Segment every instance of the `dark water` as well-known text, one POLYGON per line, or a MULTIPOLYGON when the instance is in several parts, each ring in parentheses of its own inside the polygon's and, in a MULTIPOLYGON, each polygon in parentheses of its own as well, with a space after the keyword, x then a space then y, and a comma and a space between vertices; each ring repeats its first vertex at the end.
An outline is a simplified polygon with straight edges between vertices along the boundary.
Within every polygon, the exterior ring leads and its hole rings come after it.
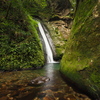
POLYGON ((0 100, 91 100, 86 95, 76 92, 71 88, 73 87, 68 86, 64 80, 62 78, 59 72, 60 64, 58 63, 48 63, 50 64, 46 64, 42 69, 36 70, 27 70, 23 71, 7 72, 3 73, 5 72, 0 73, 0 100), (37 86, 30 84, 30 81, 36 78, 41 76, 45 76, 50 78, 50 80, 41 85, 37 85, 37 86))

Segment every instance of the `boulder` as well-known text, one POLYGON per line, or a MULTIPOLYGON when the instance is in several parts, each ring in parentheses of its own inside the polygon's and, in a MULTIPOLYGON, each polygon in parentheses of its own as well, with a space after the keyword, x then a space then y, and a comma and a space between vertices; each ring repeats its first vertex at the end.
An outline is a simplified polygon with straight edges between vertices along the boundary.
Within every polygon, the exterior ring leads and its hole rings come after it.
POLYGON ((41 76, 36 78, 32 80, 31 79, 31 84, 34 85, 41 85, 50 80, 50 78, 45 76, 41 76))

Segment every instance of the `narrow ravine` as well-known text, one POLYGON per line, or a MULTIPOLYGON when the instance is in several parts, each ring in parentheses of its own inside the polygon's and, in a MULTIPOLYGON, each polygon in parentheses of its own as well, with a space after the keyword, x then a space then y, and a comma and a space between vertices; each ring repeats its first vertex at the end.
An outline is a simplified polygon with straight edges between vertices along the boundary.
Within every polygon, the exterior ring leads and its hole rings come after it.
POLYGON ((1 0, 0 3, 0 49, 0 100, 100 100, 100 26, 100 0, 1 0))
POLYGON ((77 92, 72 89, 72 87, 67 84, 66 83, 61 76, 59 71, 60 67, 60 63, 54 61, 53 58, 53 54, 48 41, 46 37, 45 32, 41 24, 39 23, 38 22, 40 32, 41 32, 42 37, 44 41, 46 50, 47 58, 47 62, 43 68, 34 70, 25 70, 21 71, 5 72, 1 72, 0 75, 0 100, 92 100, 87 97, 87 96, 77 92), (50 80, 44 82, 43 84, 32 84, 35 82, 32 80, 39 78, 36 83, 39 81, 41 82, 41 76, 42 77, 46 77, 50 80))
POLYGON ((46 34, 41 24, 42 23, 38 23, 39 29, 41 34, 44 41, 47 60, 47 64, 41 69, 35 70, 25 70, 21 71, 5 72, 1 72, 0 75, 0 100, 92 100, 87 97, 87 96, 74 91, 71 86, 67 85, 65 81, 62 78, 59 72, 60 64, 54 61, 53 58, 53 54, 51 48, 49 44, 49 42, 45 34, 46 34), (40 82, 41 83, 41 77, 46 77, 50 80, 49 81, 45 81, 43 84, 35 84, 40 82), (36 83, 32 80, 37 79, 36 83))

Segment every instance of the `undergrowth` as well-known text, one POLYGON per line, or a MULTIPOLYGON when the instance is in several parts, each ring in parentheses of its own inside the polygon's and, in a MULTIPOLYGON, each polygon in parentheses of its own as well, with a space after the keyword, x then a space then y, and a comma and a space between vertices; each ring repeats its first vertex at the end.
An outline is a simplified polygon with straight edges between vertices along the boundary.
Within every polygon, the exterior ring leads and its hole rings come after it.
MULTIPOLYGON (((1 20, 0 27, 0 62, 0 69, 3 70, 12 70, 26 68, 38 67, 43 66, 44 62, 44 56, 41 43, 39 38, 37 28, 38 28, 37 23, 33 18, 26 8, 24 7, 25 5, 24 3, 28 4, 27 3, 26 1, 16 0, 6 1, 2 0, 1 2, 0 0, 0 11, 1 9, 0 16, 0 22, 1 20)), ((43 6, 45 6, 44 4, 43 6)))

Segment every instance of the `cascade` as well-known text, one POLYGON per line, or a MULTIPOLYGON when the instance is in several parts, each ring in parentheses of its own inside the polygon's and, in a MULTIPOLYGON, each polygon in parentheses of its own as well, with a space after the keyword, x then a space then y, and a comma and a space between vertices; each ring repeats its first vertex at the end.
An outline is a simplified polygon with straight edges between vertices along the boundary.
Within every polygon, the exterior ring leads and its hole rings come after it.
POLYGON ((47 63, 56 63, 53 59, 53 53, 50 46, 49 42, 45 34, 45 32, 40 22, 38 22, 38 25, 40 33, 44 41, 46 51, 47 63))

